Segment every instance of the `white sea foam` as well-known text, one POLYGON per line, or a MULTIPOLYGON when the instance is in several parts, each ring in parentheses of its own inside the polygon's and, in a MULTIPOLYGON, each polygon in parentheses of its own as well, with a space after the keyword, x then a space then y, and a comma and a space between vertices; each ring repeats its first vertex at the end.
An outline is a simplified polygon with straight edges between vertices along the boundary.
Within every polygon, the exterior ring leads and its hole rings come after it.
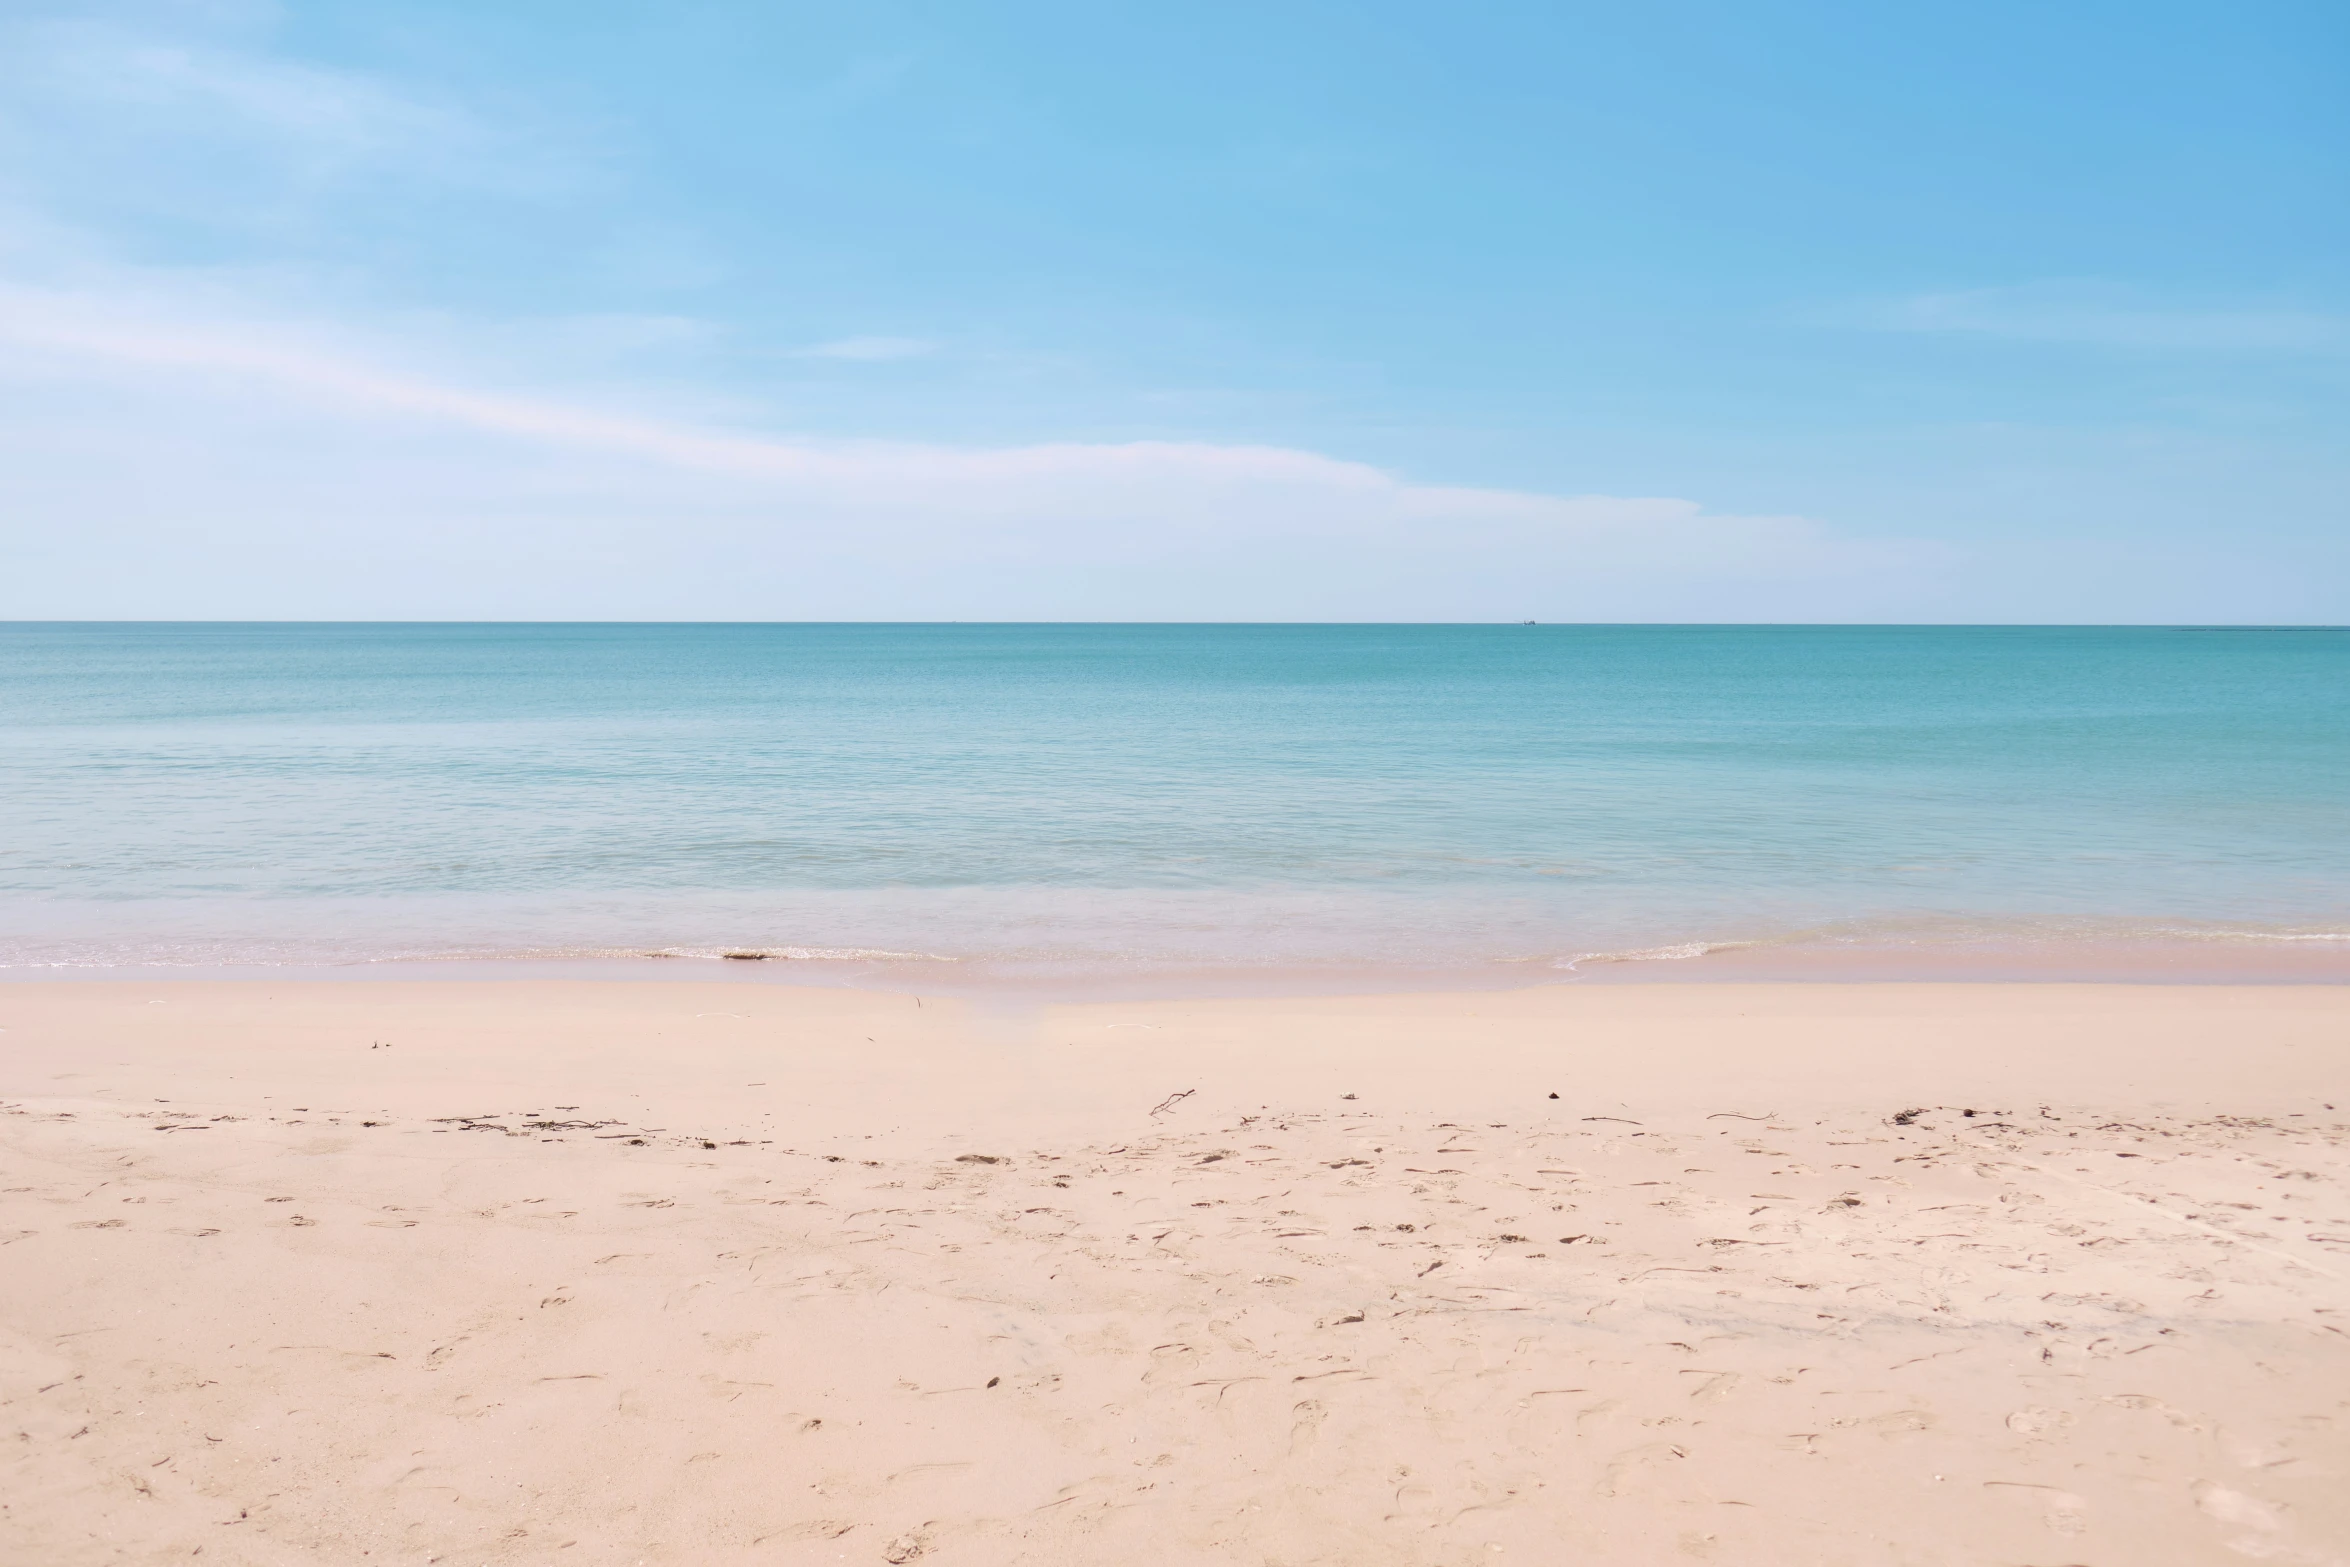
POLYGON ((2158 936, 2197 940, 2290 943, 2350 943, 2350 932, 2334 931, 2270 931, 2231 929, 2158 928, 2152 933, 2158 936))
POLYGON ((1670 974, 1735 946, 1881 962, 1954 951, 2055 969, 2165 951, 2163 965, 2337 968, 2350 950, 2350 637, 2197 639, 2133 629, 1543 627, 1539 636, 1472 627, 140 626, 1 626, 0 968, 351 969, 458 962, 645 962, 656 951, 690 975, 746 951, 783 970, 1107 973, 1351 969, 1670 974))
POLYGON ((714 949, 692 949, 676 948, 596 954, 600 956, 624 956, 667 957, 720 960, 745 958, 841 962, 958 962, 957 958, 944 954, 857 947, 745 946, 714 949))
POLYGON ((1610 963, 1691 960, 1717 952, 1750 947, 1759 944, 1751 941, 1728 941, 1716 942, 1697 941, 1655 947, 1610 951, 1585 952, 1552 961, 1550 967, 1571 972, 1586 963, 1610 963))

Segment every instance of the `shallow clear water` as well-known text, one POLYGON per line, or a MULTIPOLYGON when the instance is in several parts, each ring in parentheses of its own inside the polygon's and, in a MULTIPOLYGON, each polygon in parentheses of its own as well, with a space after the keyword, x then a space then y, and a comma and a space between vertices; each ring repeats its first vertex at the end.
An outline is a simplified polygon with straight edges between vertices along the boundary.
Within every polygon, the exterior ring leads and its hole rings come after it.
POLYGON ((2350 930, 2350 632, 2156 629, 1172 626, 0 625, 0 962, 13 966, 344 962, 392 957, 757 949, 911 954, 1001 966, 1557 965, 1594 955, 1749 941, 1786 945, 2342 940, 2350 930))

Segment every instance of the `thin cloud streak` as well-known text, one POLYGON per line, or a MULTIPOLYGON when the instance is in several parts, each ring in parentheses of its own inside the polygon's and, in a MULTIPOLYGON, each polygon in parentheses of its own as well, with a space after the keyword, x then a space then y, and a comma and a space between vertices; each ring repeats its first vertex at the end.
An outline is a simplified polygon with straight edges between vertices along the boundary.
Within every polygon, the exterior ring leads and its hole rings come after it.
POLYGON ((587 171, 576 153, 564 153, 509 110, 498 122, 447 96, 374 73, 300 60, 266 46, 275 21, 257 14, 238 25, 180 13, 137 24, 54 13, 0 18, 0 146, 9 152, 13 187, 22 199, 45 200, 62 211, 165 214, 269 232, 317 212, 336 194, 423 188, 515 194, 573 187, 587 171))
POLYGON ((866 362, 885 362, 927 357, 937 352, 938 345, 927 340, 887 336, 860 336, 816 345, 799 351, 799 357, 866 362))
POLYGON ((168 40, 97 24, 36 29, 31 40, 55 86, 95 105, 192 113, 217 122, 224 118, 314 151, 322 144, 351 155, 407 151, 424 144, 452 144, 478 136, 481 128, 466 115, 398 93, 369 78, 259 54, 168 40))
POLYGON ((1970 334, 2023 341, 2070 343, 2128 349, 2321 355, 2350 351, 2350 320, 2318 312, 2268 308, 2204 308, 2151 301, 2127 291, 2093 284, 2045 283, 1932 293, 1856 308, 1844 323, 1891 332, 1970 334))
MULTIPOLYGON (((1200 477, 1300 483, 1361 493, 1400 488, 1392 478, 1371 466, 1280 447, 1176 442, 1062 443, 974 450, 885 441, 820 443, 711 432, 639 417, 602 413, 535 398, 474 390, 382 369, 286 341, 284 331, 259 326, 207 327, 131 320, 74 294, 0 287, 0 335, 22 344, 159 370, 214 372, 331 397, 349 406, 433 419, 488 432, 587 447, 710 473, 781 479, 950 481, 1068 476, 1116 476, 1181 467, 1200 477)), ((1537 499, 1503 492, 1447 491, 1500 506, 1537 499)))
POLYGON ((0 286, 0 398, 18 411, 0 446, 0 515, 12 493, 74 496, 41 530, 0 528, 0 551, 18 560, 0 615, 215 614, 803 616, 818 618, 1493 618, 1514 614, 1705 619, 1741 583, 1781 597, 1780 614, 1914 593, 1947 555, 1915 541, 1851 538, 1800 517, 1718 514, 1684 498, 1557 495, 1411 482, 1371 465, 1291 447, 1190 441, 1050 442, 992 448, 776 437, 498 388, 406 364, 351 330, 208 314, 164 293, 0 286))

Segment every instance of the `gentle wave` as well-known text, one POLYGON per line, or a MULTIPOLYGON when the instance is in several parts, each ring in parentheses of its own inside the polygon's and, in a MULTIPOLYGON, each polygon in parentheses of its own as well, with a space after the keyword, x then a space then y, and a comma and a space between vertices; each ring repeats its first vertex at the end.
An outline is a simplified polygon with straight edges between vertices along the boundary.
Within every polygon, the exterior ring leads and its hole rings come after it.
POLYGON ((25 973, 122 967, 340 966, 487 960, 618 961, 757 953, 781 964, 1139 970, 1366 967, 1561 973, 1751 965, 1775 952, 2066 951, 2158 944, 2332 954, 2350 928, 2350 637, 2188 637, 2135 628, 0 626, 0 967, 25 973))
POLYGON ((783 946, 779 947, 734 947, 711 949, 669 948, 648 951, 628 950, 552 952, 535 952, 527 956, 547 959, 620 957, 675 958, 706 960, 785 960, 835 962, 923 962, 950 963, 962 960, 941 954, 868 948, 783 946))
POLYGON ((2304 953, 2322 963, 2350 949, 2350 932, 2106 920, 2041 922, 1906 918, 1700 938, 1582 946, 1553 955, 1495 949, 1506 944, 1460 931, 1444 942, 1394 908, 1350 928, 1341 904, 1323 908, 1310 928, 1284 947, 1251 940, 1276 922, 1236 901, 1224 922, 1193 901, 1179 927, 1140 909, 1128 925, 1107 930, 1102 905, 1089 903, 1094 923, 1041 930, 1030 909, 1025 941, 988 939, 1005 922, 976 919, 966 903, 955 931, 928 920, 929 946, 764 941, 657 944, 502 942, 486 937, 446 945, 375 939, 346 921, 330 939, 84 940, 68 952, 0 951, 0 972, 70 974, 132 969, 169 971, 290 970, 374 971, 478 965, 512 969, 535 964, 746 966, 755 963, 877 973, 955 968, 977 976, 1387 970, 1391 972, 1589 975, 1603 970, 1699 964, 1728 972, 1834 967, 2023 966, 2050 973, 2120 968, 2225 971, 2229 953, 2304 953))
POLYGON ((2156 935, 2192 940, 2286 943, 2350 943, 2350 932, 2265 931, 2228 929, 2208 930, 2163 927, 2156 930, 2156 935))
POLYGON ((1714 953, 1748 948, 1759 944, 1754 942, 1706 942, 1700 941, 1654 947, 1613 951, 1587 952, 1552 960, 1549 967, 1571 972, 1586 964, 1679 961, 1701 958, 1714 953))

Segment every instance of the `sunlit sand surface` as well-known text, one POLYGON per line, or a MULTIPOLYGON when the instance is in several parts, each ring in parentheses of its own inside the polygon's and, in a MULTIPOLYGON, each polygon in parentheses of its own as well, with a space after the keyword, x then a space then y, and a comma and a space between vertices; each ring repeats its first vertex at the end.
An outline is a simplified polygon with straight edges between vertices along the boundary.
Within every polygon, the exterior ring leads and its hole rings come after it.
POLYGON ((763 984, 18 984, 0 1010, 0 1557, 12 1562, 889 1563, 2328 1563, 2350 1559, 2350 994, 2338 987, 1669 985, 1454 995, 1029 1006, 763 984))

